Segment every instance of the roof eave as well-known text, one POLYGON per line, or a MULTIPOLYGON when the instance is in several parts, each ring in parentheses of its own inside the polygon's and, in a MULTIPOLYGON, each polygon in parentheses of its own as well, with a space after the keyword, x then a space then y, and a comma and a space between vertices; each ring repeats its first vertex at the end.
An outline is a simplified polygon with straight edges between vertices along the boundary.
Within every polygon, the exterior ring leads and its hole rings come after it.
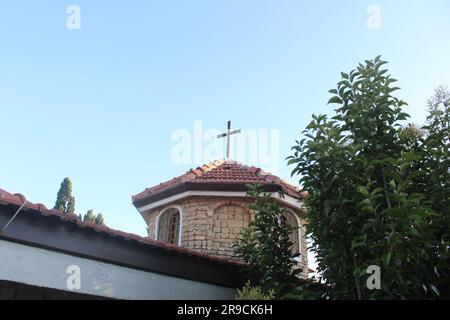
MULTIPOLYGON (((189 191, 207 191, 240 192, 248 192, 247 183, 227 182, 185 182, 177 185, 169 189, 154 193, 140 199, 133 199, 133 205, 137 208, 139 208, 152 203, 189 191)), ((283 192, 283 188, 279 185, 275 184, 263 184, 264 191, 269 192, 283 192)), ((300 194, 298 198, 300 201, 300 194)))
MULTIPOLYGON (((69 219, 62 215, 47 215, 30 208, 25 208, 8 228, 0 233, 0 240, 12 241, 53 251, 62 252, 67 254, 118 265, 135 269, 163 274, 191 280, 231 287, 241 286, 241 280, 239 272, 243 265, 226 259, 206 255, 192 250, 161 243, 119 231, 112 232, 109 228, 69 219)), ((17 209, 18 204, 5 202, 0 207, 0 226, 4 225, 17 209)))
MULTIPOLYGON (((149 211, 168 206, 178 201, 186 198, 195 196, 212 197, 238 197, 247 198, 248 196, 247 192, 248 190, 245 184, 228 183, 212 183, 205 187, 205 183, 186 183, 183 188, 173 189, 171 193, 167 192, 163 195, 160 193, 152 195, 138 202, 133 203, 147 224, 147 216, 149 211)), ((296 197, 285 193, 281 186, 274 184, 268 184, 263 187, 266 192, 272 193, 273 197, 282 203, 295 210, 303 210, 304 208, 301 202, 302 199, 300 194, 296 197)))

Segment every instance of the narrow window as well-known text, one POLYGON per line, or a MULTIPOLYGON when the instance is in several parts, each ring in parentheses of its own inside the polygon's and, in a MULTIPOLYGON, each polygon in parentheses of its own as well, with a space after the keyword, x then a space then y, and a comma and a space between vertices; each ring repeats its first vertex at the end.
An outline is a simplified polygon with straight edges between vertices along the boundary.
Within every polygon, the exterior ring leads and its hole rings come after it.
POLYGON ((158 233, 157 231, 158 236, 157 240, 164 242, 173 244, 178 246, 179 242, 180 217, 180 213, 176 208, 172 208, 165 211, 160 215, 159 219, 158 228, 158 233))
POLYGON ((291 248, 293 256, 299 253, 300 253, 299 235, 300 227, 297 218, 291 212, 287 211, 282 215, 282 223, 289 226, 291 228, 291 232, 289 238, 292 243, 292 248, 291 248))

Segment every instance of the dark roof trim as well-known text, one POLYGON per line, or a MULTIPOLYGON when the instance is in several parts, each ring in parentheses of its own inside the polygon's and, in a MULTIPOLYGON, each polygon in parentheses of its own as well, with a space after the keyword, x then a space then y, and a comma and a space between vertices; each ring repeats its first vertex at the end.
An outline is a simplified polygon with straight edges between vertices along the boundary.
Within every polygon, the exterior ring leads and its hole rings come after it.
MULTIPOLYGON (((111 233, 101 232, 93 228, 89 228, 70 220, 64 220, 55 215, 44 216, 38 211, 25 208, 0 235, 0 239, 17 242, 27 245, 64 253, 144 271, 158 273, 171 276, 233 288, 241 287, 243 282, 241 271, 241 265, 212 260, 202 256, 185 253, 181 250, 172 250, 135 239, 116 236, 111 233)), ((0 226, 4 226, 17 209, 18 205, 0 203, 0 226)))
MULTIPOLYGON (((244 192, 249 191, 245 184, 239 183, 216 183, 212 182, 208 183, 203 182, 199 183, 193 182, 185 182, 179 184, 174 187, 162 191, 154 194, 142 199, 133 202, 136 208, 139 208, 146 205, 183 193, 189 191, 214 191, 237 192, 244 192)), ((282 192, 282 186, 275 184, 266 184, 262 186, 265 192, 282 192)))

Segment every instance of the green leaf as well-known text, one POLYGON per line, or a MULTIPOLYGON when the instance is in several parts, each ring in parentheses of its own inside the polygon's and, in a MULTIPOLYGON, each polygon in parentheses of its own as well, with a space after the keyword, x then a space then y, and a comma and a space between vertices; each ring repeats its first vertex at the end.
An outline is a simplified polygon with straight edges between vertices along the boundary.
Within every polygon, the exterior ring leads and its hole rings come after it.
POLYGON ((361 211, 362 213, 371 214, 374 212, 373 206, 371 205, 365 205, 367 206, 363 206, 361 209, 361 211))
POLYGON ((388 208, 384 210, 383 209, 383 214, 389 216, 396 217, 400 217, 404 212, 405 211, 401 208, 397 207, 391 207, 393 208, 388 208))
POLYGON ((342 104, 343 102, 341 98, 337 96, 333 96, 328 102, 328 104, 342 104))
POLYGON ((361 193, 362 194, 367 197, 369 197, 369 193, 366 187, 364 186, 358 186, 357 188, 357 192, 361 193))
POLYGON ((363 201, 359 202, 359 204, 357 205, 362 206, 367 205, 371 206, 372 204, 370 200, 371 199, 364 199, 363 201))
POLYGON ((390 250, 388 253, 387 251, 387 253, 383 255, 382 259, 384 267, 386 267, 387 268, 390 262, 392 253, 390 250))
POLYGON ((408 228, 409 233, 408 231, 408 233, 413 236, 420 237, 421 235, 419 231, 415 228, 413 227, 412 227, 408 228))
POLYGON ((378 187, 373 190, 372 191, 370 195, 372 197, 373 197, 378 194, 384 191, 385 190, 381 187, 378 187))

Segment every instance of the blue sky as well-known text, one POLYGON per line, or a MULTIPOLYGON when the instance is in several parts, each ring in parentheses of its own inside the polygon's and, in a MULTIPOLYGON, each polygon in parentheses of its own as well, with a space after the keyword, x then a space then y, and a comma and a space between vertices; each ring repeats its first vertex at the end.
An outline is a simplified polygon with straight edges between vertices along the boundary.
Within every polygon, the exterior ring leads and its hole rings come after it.
POLYGON ((289 179, 291 169, 286 167, 284 159, 313 113, 330 113, 332 108, 326 105, 329 89, 334 87, 341 71, 349 71, 359 62, 380 54, 390 62, 389 69, 402 89, 398 94, 409 103, 407 110, 416 124, 424 121, 426 100, 440 83, 450 85, 450 4, 449 0, 343 1, 256 0, 85 1, 6 1, 0 0, 0 188, 24 194, 31 201, 53 206, 60 182, 68 175, 73 180, 78 212, 83 214, 90 208, 104 213, 107 226, 145 235, 145 224, 131 203, 131 196, 148 187, 183 173, 197 163, 178 165, 170 159, 174 144, 170 137, 175 130, 182 128, 192 131, 194 121, 201 121, 204 128, 224 128, 230 118, 236 128, 279 129, 280 136, 278 176, 289 179), (81 30, 66 29, 67 8, 72 3, 81 8, 81 30), (370 30, 366 24, 370 4, 381 8, 381 30, 370 30))

